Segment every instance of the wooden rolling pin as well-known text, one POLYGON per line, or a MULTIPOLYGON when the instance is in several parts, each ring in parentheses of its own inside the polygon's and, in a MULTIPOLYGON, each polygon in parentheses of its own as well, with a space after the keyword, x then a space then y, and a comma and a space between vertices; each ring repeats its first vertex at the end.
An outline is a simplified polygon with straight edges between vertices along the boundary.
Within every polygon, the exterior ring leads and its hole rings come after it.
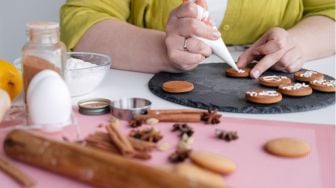
POLYGON ((157 168, 144 165, 137 162, 126 159, 116 155, 110 154, 97 150, 71 143, 52 140, 34 133, 22 130, 14 130, 8 134, 4 142, 4 149, 7 155, 13 158, 29 164, 43 168, 99 187, 148 188, 177 188, 175 187, 184 188, 190 187, 197 188, 202 188, 213 187, 209 184, 164 170, 157 168))

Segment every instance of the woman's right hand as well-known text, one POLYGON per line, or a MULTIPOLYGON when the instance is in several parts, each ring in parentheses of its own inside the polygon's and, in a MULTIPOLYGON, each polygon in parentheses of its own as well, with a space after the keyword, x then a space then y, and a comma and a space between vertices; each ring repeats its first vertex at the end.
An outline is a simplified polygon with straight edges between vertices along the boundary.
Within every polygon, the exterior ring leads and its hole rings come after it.
POLYGON ((201 37, 212 40, 218 39, 221 35, 219 31, 211 26, 196 18, 198 13, 196 4, 192 2, 186 2, 171 12, 165 29, 166 35, 165 42, 167 49, 167 54, 170 61, 173 65, 176 68, 183 71, 187 71, 195 69, 205 58, 211 55, 212 51, 210 47, 192 36, 196 36, 201 37))

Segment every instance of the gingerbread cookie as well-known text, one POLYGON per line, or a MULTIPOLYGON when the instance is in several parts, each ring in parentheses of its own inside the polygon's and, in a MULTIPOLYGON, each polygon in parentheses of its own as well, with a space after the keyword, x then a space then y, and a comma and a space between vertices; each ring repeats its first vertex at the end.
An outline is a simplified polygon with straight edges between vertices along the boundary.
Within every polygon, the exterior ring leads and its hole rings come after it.
POLYGON ((228 77, 242 78, 249 77, 250 75, 251 68, 250 70, 250 68, 246 68, 240 69, 237 71, 236 70, 232 68, 227 68, 225 72, 228 77))
POLYGON ((290 84, 291 82, 291 81, 288 77, 284 76, 279 76, 273 75, 271 76, 261 76, 259 79, 259 84, 260 84, 264 86, 273 87, 277 87, 282 84, 290 84))
POLYGON ((336 90, 336 80, 314 80, 310 82, 310 86, 315 90, 323 92, 335 92, 336 90))
POLYGON ((277 92, 278 91, 264 90, 260 89, 257 89, 253 90, 247 91, 245 96, 248 101, 261 104, 271 104, 280 102, 282 100, 282 96, 281 93, 277 92))
POLYGON ((293 138, 278 138, 268 141, 265 145, 265 150, 270 153, 274 155, 285 157, 301 157, 307 155, 310 151, 310 146, 304 141, 299 139, 293 138))
POLYGON ((318 80, 323 79, 324 75, 320 73, 315 71, 308 70, 306 71, 301 71, 294 73, 294 78, 299 81, 305 82, 309 82, 313 80, 318 80))
POLYGON ((176 165, 173 172, 186 177, 190 180, 194 181, 195 182, 204 183, 202 184, 212 187, 216 188, 214 187, 220 188, 224 187, 224 180, 222 176, 218 174, 207 170, 197 166, 191 163, 187 163, 186 162, 176 165))
POLYGON ((225 157, 210 153, 204 152, 192 151, 189 156, 190 160, 197 165, 206 169, 213 172, 223 174, 228 174, 233 172, 236 168, 236 164, 232 161, 226 158, 225 157))
POLYGON ((190 82, 186 81, 168 81, 164 83, 163 82, 162 88, 165 92, 174 93, 183 93, 192 91, 194 89, 194 85, 190 82))
POLYGON ((280 85, 278 89, 278 91, 284 95, 291 96, 296 96, 298 97, 303 96, 307 96, 312 94, 312 88, 308 85, 304 83, 296 83, 294 84, 280 85))

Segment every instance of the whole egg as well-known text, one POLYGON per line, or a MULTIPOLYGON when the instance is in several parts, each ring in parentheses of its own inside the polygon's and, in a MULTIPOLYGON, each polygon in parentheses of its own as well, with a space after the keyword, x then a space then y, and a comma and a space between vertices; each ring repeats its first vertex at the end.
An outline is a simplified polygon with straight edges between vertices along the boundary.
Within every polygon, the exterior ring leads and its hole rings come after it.
POLYGON ((72 107, 71 102, 71 98, 70 93, 65 83, 58 73, 50 70, 44 70, 36 74, 30 83, 28 88, 27 95, 27 99, 28 111, 30 120, 33 125, 38 125, 42 126, 46 129, 52 130, 56 129, 60 129, 71 122, 72 107))

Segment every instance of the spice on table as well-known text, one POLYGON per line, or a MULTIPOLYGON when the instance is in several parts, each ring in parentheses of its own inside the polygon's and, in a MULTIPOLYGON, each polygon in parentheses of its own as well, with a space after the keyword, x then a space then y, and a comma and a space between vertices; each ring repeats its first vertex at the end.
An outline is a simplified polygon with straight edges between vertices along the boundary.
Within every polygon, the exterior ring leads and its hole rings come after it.
POLYGON ((150 118, 146 120, 146 124, 151 125, 159 123, 159 120, 155 118, 150 118))
POLYGON ((172 147, 171 146, 169 143, 165 142, 160 144, 159 143, 158 149, 163 152, 168 150, 172 147))
POLYGON ((191 136, 190 138, 187 134, 183 134, 180 141, 179 142, 177 146, 177 148, 175 152, 171 154, 168 158, 169 161, 173 163, 183 162, 184 161, 188 158, 190 153, 192 150, 192 146, 193 140, 191 136))
POLYGON ((186 134, 190 137, 192 136, 194 132, 193 130, 188 124, 184 123, 183 124, 175 123, 177 124, 173 124, 173 127, 172 132, 179 131, 180 133, 179 137, 180 136, 181 137, 184 135, 182 134, 186 134))
MULTIPOLYGON (((130 155, 125 156, 121 152, 116 145, 111 139, 109 134, 104 132, 96 132, 93 134, 91 134, 86 137, 84 143, 85 141, 85 146, 86 146, 102 150, 116 154, 122 155, 126 157, 129 157, 130 155)), ((132 153, 132 157, 146 160, 151 158, 150 154, 148 152, 152 151, 156 146, 155 144, 134 139, 127 137, 127 138, 133 147, 135 151, 132 153)))
POLYGON ((221 114, 218 114, 218 113, 217 109, 216 109, 212 107, 211 106, 208 110, 208 112, 204 112, 201 116, 201 120, 207 123, 208 124, 219 124, 220 122, 221 114))
POLYGON ((11 162, 0 156, 0 170, 7 174, 13 178, 18 182, 25 187, 32 187, 35 185, 35 181, 30 177, 23 172, 13 164, 11 162))
POLYGON ((129 126, 133 128, 139 127, 142 126, 143 122, 143 120, 137 119, 132 119, 134 120, 130 120, 128 123, 129 126))
POLYGON ((147 128, 139 129, 135 129, 130 131, 129 136, 137 139, 145 141, 150 142, 156 143, 162 139, 163 137, 160 132, 160 131, 155 128, 151 127, 145 127, 147 128))
POLYGON ((186 150, 188 151, 177 151, 179 150, 176 151, 169 156, 168 160, 172 163, 176 163, 183 162, 187 159, 188 159, 190 152, 191 151, 186 150))
POLYGON ((235 140, 239 138, 237 131, 227 131, 219 129, 216 129, 215 132, 217 138, 222 139, 228 142, 233 141, 231 140, 235 140))
POLYGON ((111 123, 107 126, 106 127, 107 132, 108 132, 111 139, 124 156, 132 156, 133 152, 134 154, 134 149, 127 138, 121 134, 118 128, 118 119, 114 118, 115 119, 111 119, 111 123))

